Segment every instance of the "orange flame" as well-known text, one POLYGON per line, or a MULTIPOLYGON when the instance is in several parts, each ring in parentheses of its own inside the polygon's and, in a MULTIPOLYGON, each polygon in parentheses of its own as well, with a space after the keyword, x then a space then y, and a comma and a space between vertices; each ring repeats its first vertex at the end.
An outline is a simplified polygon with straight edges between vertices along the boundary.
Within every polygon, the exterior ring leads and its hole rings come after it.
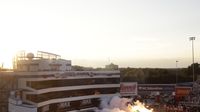
POLYGON ((153 109, 148 109, 144 106, 146 105, 141 103, 142 102, 137 101, 133 103, 135 104, 133 105, 129 104, 128 107, 129 111, 132 112, 153 112, 153 109))

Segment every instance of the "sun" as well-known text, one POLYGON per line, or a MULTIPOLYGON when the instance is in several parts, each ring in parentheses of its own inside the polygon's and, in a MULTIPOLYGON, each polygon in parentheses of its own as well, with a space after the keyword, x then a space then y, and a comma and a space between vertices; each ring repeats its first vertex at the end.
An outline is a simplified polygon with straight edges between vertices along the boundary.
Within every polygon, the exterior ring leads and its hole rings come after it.
POLYGON ((1 51, 0 54, 0 67, 3 68, 12 68, 12 57, 14 57, 13 53, 10 53, 9 51, 9 53, 5 51, 6 52, 1 51))
POLYGON ((0 49, 0 68, 4 68, 11 69, 13 68, 12 63, 13 63, 13 59, 17 52, 17 50, 4 50, 0 49))

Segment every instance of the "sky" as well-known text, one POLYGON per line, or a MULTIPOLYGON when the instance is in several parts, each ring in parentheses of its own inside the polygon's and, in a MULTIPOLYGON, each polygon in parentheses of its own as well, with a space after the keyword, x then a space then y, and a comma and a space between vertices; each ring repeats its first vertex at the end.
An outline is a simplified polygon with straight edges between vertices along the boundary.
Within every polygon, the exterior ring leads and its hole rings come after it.
POLYGON ((0 0, 0 64, 4 63, 4 67, 12 67, 12 58, 18 51, 25 50, 28 52, 35 52, 38 50, 60 54, 62 58, 72 60, 72 64, 91 67, 102 67, 107 64, 112 62, 119 65, 121 67, 135 67, 172 68, 176 67, 176 60, 178 60, 178 67, 186 67, 192 63, 191 41, 188 38, 195 35, 196 39, 194 42, 195 54, 195 62, 200 62, 200 1, 198 0, 16 0, 0 0))

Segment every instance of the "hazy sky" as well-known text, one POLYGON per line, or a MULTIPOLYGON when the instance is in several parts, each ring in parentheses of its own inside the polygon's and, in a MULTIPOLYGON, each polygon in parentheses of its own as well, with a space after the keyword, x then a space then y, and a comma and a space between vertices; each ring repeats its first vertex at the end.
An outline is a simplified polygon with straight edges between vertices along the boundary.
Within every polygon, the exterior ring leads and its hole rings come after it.
POLYGON ((10 66, 12 61, 12 57, 16 52, 21 50, 34 51, 40 50, 59 54, 66 59, 71 59, 73 64, 87 66, 102 67, 110 62, 117 64, 121 67, 125 67, 129 66, 134 67, 175 67, 175 61, 179 60, 178 67, 187 67, 191 62, 191 43, 188 38, 191 36, 196 36, 195 45, 195 61, 199 63, 200 59, 200 0, 0 0, 0 62, 3 62, 5 66, 10 66))

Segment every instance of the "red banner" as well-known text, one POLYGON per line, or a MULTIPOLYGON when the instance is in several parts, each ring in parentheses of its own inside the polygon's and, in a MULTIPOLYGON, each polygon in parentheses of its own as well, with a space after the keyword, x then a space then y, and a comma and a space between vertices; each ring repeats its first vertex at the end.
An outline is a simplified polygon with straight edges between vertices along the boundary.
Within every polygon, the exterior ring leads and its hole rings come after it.
POLYGON ((137 82, 121 82, 120 85, 120 94, 123 96, 128 96, 137 95, 137 82))

